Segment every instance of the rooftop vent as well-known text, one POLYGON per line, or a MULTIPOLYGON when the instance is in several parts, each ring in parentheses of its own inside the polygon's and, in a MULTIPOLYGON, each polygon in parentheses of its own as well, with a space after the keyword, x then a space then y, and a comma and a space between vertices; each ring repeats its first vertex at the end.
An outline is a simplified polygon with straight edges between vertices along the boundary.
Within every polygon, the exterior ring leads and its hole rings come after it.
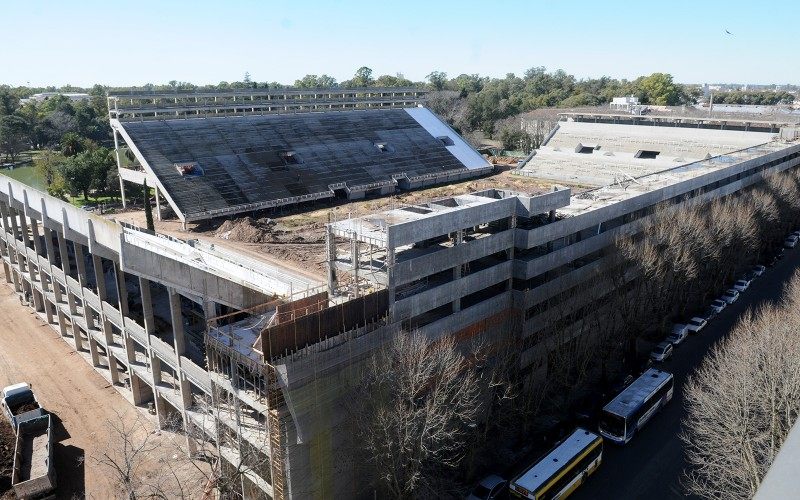
POLYGON ((446 146, 453 146, 454 142, 451 137, 447 136, 440 136, 436 138, 446 146))
POLYGON ((638 150, 634 156, 635 158, 644 159, 655 159, 660 153, 660 151, 648 150, 638 150))
POLYGON ((395 151, 395 148, 393 147, 389 144, 385 142, 377 142, 379 143, 374 143, 375 147, 380 151, 384 153, 390 153, 395 151))
POLYGON ((592 154, 595 150, 599 150, 600 146, 596 144, 586 144, 578 143, 575 149, 575 153, 588 154, 592 154))

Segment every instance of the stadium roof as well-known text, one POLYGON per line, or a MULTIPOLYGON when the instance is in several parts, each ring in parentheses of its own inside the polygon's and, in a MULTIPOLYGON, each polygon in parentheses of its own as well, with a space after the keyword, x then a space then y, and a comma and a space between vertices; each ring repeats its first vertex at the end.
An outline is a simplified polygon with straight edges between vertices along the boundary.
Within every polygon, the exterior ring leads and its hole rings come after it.
POLYGON ((451 129, 426 108, 416 108, 334 111, 290 114, 255 115, 123 122, 112 119, 112 125, 120 134, 181 219, 191 221, 334 196, 358 197, 367 192, 388 192, 398 187, 407 187, 484 174, 492 166, 451 129))

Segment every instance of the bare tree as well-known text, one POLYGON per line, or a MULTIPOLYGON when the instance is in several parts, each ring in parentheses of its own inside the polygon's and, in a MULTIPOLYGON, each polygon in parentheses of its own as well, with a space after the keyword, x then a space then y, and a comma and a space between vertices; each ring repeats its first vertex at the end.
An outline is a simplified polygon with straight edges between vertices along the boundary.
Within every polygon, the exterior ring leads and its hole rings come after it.
POLYGON ((160 459, 172 455, 172 444, 159 432, 153 432, 148 424, 139 414, 133 423, 119 414, 119 418, 107 422, 110 440, 107 448, 98 456, 89 458, 89 462, 107 471, 112 478, 113 483, 119 488, 120 495, 130 500, 142 498, 193 498, 194 492, 185 474, 181 474, 172 459, 159 464, 160 459))
POLYGON ((461 464, 467 450, 467 440, 472 435, 480 413, 480 379, 468 357, 459 352, 452 336, 431 342, 423 334, 402 332, 368 361, 354 399, 353 416, 359 446, 380 489, 391 498, 436 497, 442 492, 442 472, 455 469, 461 464))
POLYGON ((787 302, 778 306, 771 306, 744 317, 726 340, 718 344, 686 385, 687 414, 682 435, 691 469, 687 475, 686 485, 691 493, 706 498, 733 499, 752 498, 800 411, 800 337, 796 334, 800 326, 800 301, 797 294, 800 290, 800 274, 796 274, 786 290, 787 302))

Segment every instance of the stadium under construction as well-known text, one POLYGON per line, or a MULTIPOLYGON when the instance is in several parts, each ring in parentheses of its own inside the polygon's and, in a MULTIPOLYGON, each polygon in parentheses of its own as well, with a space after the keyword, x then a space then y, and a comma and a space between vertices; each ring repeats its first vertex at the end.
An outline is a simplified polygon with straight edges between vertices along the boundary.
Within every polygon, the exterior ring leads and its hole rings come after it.
MULTIPOLYGON (((82 210, 4 176, 0 181, 0 250, 6 282, 133 405, 154 408, 161 426, 176 419, 214 442, 221 456, 233 466, 247 465, 241 484, 247 498, 348 498, 365 494, 357 478, 345 404, 359 365, 400 331, 414 329, 433 339, 449 336, 515 345, 520 371, 532 385, 548 377, 548 353, 554 333, 581 329, 562 318, 564 309, 579 310, 610 290, 598 290, 593 298, 569 296, 563 292, 587 284, 606 263, 606 250, 618 236, 638 232, 657 209, 717 199, 759 182, 765 175, 793 168, 800 164, 800 146, 795 129, 781 124, 680 118, 637 122, 618 117, 565 115, 541 145, 514 172, 547 183, 549 189, 528 193, 489 188, 330 222, 325 227, 325 276, 316 278, 225 244, 155 232, 82 210)), ((122 188, 145 183, 156 190, 159 216, 168 209, 184 224, 283 206, 376 196, 482 176, 494 167, 424 105, 424 92, 415 89, 243 90, 225 94, 135 92, 108 96, 122 188)))

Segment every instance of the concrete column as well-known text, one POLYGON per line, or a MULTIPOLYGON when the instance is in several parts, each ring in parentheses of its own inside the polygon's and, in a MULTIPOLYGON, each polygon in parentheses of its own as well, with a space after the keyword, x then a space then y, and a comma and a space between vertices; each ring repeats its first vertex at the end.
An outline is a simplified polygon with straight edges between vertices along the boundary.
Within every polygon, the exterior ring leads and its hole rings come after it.
POLYGON ((33 247, 38 255, 43 255, 46 253, 42 247, 42 243, 38 225, 37 220, 31 217, 30 220, 30 226, 33 242, 33 247))
POLYGON ((156 214, 157 220, 161 221, 162 219, 161 203, 160 202, 159 190, 157 186, 154 186, 155 195, 156 207, 156 214))
POLYGON ((148 336, 155 333, 155 327, 152 303, 152 298, 150 284, 150 280, 139 276, 140 293, 142 301, 144 328, 148 336))
POLYGON ((178 356, 182 355, 186 353, 186 341, 181 310, 181 297, 179 293, 172 288, 168 288, 168 292, 172 325, 175 351, 178 356))
POLYGON ((80 328, 73 319, 72 325, 73 337, 74 343, 75 341, 76 350, 80 351, 84 351, 85 349, 80 331, 80 328))
POLYGON ((132 394, 134 405, 141 405, 145 403, 147 399, 146 396, 147 392, 144 388, 148 385, 142 381, 131 369, 129 372, 130 389, 132 394))
POLYGON ((65 275, 72 275, 71 265, 70 265, 68 248, 66 240, 64 236, 61 232, 56 231, 57 234, 59 251, 61 263, 61 268, 65 275))
POLYGON ((107 345, 106 350, 107 358, 110 374, 112 380, 112 384, 119 385, 120 383, 119 369, 117 365, 116 359, 111 352, 110 348, 107 345))
POLYGON ((54 319, 53 321, 54 314, 54 310, 53 312, 54 307, 52 303, 44 297, 44 309, 48 324, 54 324, 54 319))
POLYGON ((129 314, 127 285, 124 273, 116 262, 113 263, 115 281, 117 290, 118 304, 118 308, 122 316, 124 322, 129 314))
MULTIPOLYGON (((45 307, 44 306, 44 299, 41 293, 31 285, 31 292, 33 299, 33 303, 35 311, 40 312, 44 311, 45 307)), ((33 279, 31 282, 33 283, 33 279)))
POLYGON ((96 284, 99 297, 101 301, 107 301, 108 297, 107 290, 107 285, 106 281, 101 257, 96 255, 92 255, 92 259, 93 265, 96 284))
POLYGON ((66 320, 66 316, 60 308, 57 308, 57 317, 59 328, 60 336, 65 337, 69 334, 67 333, 66 320))
POLYGON ((78 280, 81 286, 85 288, 87 285, 87 279, 86 264, 83 249, 83 245, 74 241, 75 258, 77 270, 78 280))
POLYGON ((77 307, 75 299, 75 295, 68 289, 67 290, 67 300, 70 312, 70 314, 74 316, 78 314, 77 309, 77 307))
POLYGON ((9 207, 9 214, 11 222, 12 232, 14 239, 19 239, 17 240, 23 241, 20 228, 19 227, 19 220, 18 213, 13 207, 9 207))
POLYGON ((6 282, 10 284, 11 283, 13 282, 11 275, 11 271, 9 266, 7 262, 3 261, 3 268, 5 276, 6 282))
POLYGON ((97 344, 96 340, 92 337, 91 332, 88 332, 89 341, 89 348, 91 356, 93 366, 97 367, 100 363, 99 358, 99 353, 97 348, 97 344))
POLYGON ((20 225, 20 229, 22 234, 22 240, 26 247, 33 248, 30 240, 30 236, 26 217, 23 212, 18 212, 19 217, 18 217, 20 225))
MULTIPOLYGON (((113 131, 113 135, 115 151, 115 156, 117 164, 118 171, 122 168, 121 164, 121 160, 119 148, 118 133, 114 127, 113 131)), ((120 190, 121 194, 121 198, 123 209, 127 208, 126 207, 126 200, 125 187, 124 182, 121 175, 119 175, 120 190)))
POLYGON ((20 281, 19 273, 16 270, 12 269, 12 278, 14 285, 15 292, 20 293, 21 293, 22 289, 20 281))
POLYGON ((47 228, 43 228, 46 251, 46 254, 51 265, 55 265, 56 259, 55 248, 53 242, 54 231, 47 228))

